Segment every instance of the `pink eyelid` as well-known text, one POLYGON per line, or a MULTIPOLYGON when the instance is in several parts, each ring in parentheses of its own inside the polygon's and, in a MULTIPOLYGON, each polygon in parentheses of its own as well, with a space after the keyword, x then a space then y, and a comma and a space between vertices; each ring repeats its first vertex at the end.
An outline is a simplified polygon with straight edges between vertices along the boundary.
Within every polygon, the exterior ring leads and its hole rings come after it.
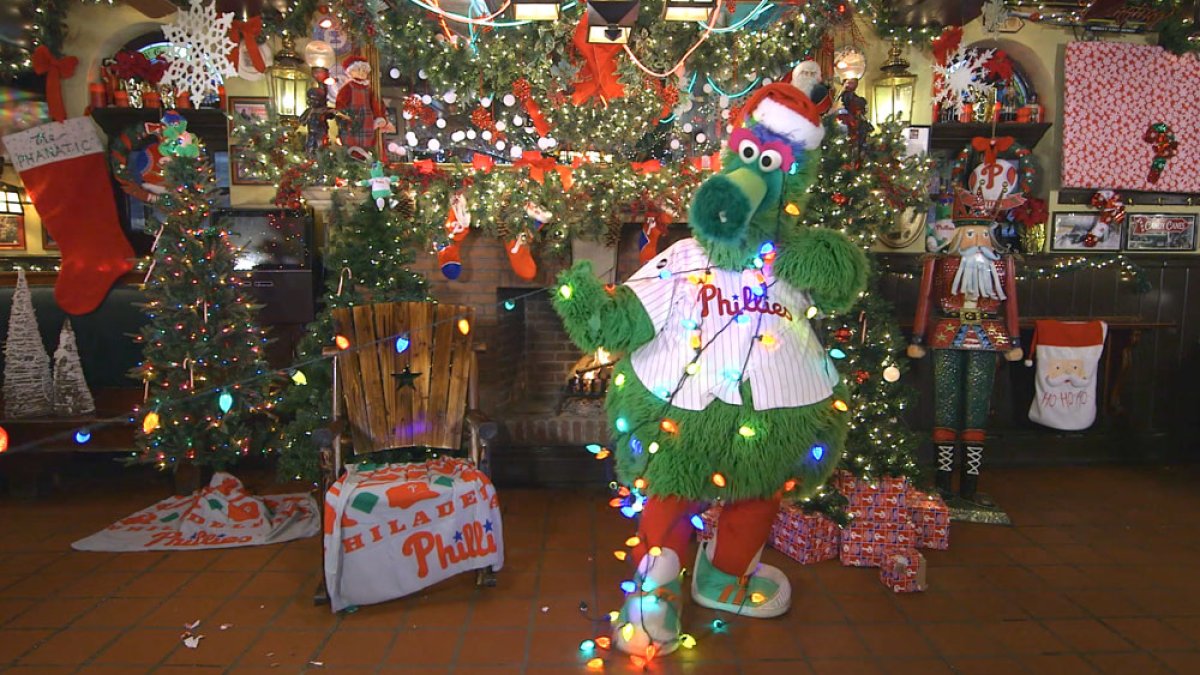
POLYGON ((794 162, 794 157, 791 149, 784 143, 777 141, 771 141, 762 146, 762 151, 770 150, 774 150, 778 152, 782 158, 781 169, 787 172, 794 162))
POLYGON ((753 142, 756 147, 761 147, 761 143, 747 128, 737 128, 732 132, 728 145, 735 153, 737 153, 743 140, 749 140, 753 142))

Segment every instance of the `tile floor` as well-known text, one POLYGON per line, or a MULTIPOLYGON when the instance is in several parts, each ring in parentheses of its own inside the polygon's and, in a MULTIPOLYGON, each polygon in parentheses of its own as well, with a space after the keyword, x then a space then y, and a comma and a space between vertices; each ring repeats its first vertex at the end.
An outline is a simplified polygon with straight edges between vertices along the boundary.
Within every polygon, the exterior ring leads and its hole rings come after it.
MULTIPOLYGON (((318 539, 260 548, 178 553, 101 554, 72 552, 68 543, 164 496, 162 484, 135 476, 91 481, 52 498, 0 501, 0 672, 16 674, 257 673, 332 672, 413 673, 583 673, 578 641, 596 633, 578 606, 586 601, 593 616, 615 607, 618 582, 627 572, 609 553, 628 533, 628 524, 606 507, 602 494, 502 490, 509 560, 496 589, 476 590, 465 576, 413 597, 339 616, 309 602, 318 574, 318 539), (195 650, 180 645, 183 624, 199 619, 204 638, 195 650)), ((1200 467, 1182 468, 1074 468, 993 470, 984 478, 988 488, 1013 516, 1015 527, 955 524, 950 551, 929 551, 929 592, 895 596, 878 583, 876 570, 841 567, 836 560, 803 568, 770 551, 766 559, 787 571, 795 587, 794 607, 787 616, 771 621, 735 620, 724 634, 705 636, 715 612, 685 607, 685 627, 700 638, 699 646, 654 663, 653 672, 730 674, 879 673, 1052 673, 1200 673, 1200 489, 1200 467)), ((608 672, 632 672, 627 660, 611 662, 608 672)), ((264 478, 250 487, 270 487, 264 478)))

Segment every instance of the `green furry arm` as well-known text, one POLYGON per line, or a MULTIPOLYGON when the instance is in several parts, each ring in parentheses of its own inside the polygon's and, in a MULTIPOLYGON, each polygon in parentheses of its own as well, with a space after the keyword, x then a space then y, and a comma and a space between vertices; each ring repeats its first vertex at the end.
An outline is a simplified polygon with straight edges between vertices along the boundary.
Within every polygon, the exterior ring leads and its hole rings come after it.
POLYGON ((810 292, 815 305, 822 311, 846 311, 865 288, 868 263, 864 252, 839 233, 828 229, 808 228, 798 233, 779 254, 774 266, 775 275, 796 288, 810 292))
POLYGON ((574 343, 582 349, 591 352, 602 346, 608 351, 627 352, 649 341, 654 337, 653 324, 637 296, 628 288, 620 285, 611 295, 594 275, 590 261, 579 261, 558 276, 559 284, 571 288, 569 299, 556 289, 553 295, 553 306, 563 320, 566 331, 574 343))

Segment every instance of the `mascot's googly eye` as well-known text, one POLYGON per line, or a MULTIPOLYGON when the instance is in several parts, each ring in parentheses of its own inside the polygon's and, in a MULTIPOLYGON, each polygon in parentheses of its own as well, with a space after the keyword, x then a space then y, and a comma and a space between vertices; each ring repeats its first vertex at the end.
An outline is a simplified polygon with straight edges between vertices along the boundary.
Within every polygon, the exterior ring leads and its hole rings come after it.
POLYGON ((743 161, 748 163, 753 161, 759 157, 759 147, 753 140, 747 139, 743 139, 738 147, 738 155, 743 161))
POLYGON ((781 168, 783 161, 781 154, 776 150, 769 149, 762 152, 761 156, 759 160, 760 169, 766 172, 770 172, 778 170, 781 168))

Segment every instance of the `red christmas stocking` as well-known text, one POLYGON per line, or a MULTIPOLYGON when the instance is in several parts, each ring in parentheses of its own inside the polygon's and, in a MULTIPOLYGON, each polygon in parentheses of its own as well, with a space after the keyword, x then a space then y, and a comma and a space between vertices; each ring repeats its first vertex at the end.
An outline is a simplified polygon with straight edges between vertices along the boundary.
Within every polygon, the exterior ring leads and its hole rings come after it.
POLYGON ((462 242, 468 234, 470 226, 470 214, 467 208, 465 197, 462 193, 457 193, 451 197, 450 208, 444 227, 451 241, 437 252, 438 262, 442 273, 447 279, 454 280, 460 276, 462 268, 460 247, 462 242))
POLYGON ((530 247, 534 235, 552 218, 552 214, 532 203, 528 203, 525 207, 526 212, 534 225, 522 228, 517 237, 506 242, 506 249, 512 269, 517 276, 526 281, 531 281, 537 277, 537 266, 532 256, 530 247))
POLYGON ((3 140, 45 228, 58 244, 62 254, 61 270, 55 288, 56 301, 65 312, 75 315, 87 314, 100 305, 117 279, 132 269, 134 253, 120 227, 103 145, 90 119, 85 117, 43 125, 7 136, 3 140))

